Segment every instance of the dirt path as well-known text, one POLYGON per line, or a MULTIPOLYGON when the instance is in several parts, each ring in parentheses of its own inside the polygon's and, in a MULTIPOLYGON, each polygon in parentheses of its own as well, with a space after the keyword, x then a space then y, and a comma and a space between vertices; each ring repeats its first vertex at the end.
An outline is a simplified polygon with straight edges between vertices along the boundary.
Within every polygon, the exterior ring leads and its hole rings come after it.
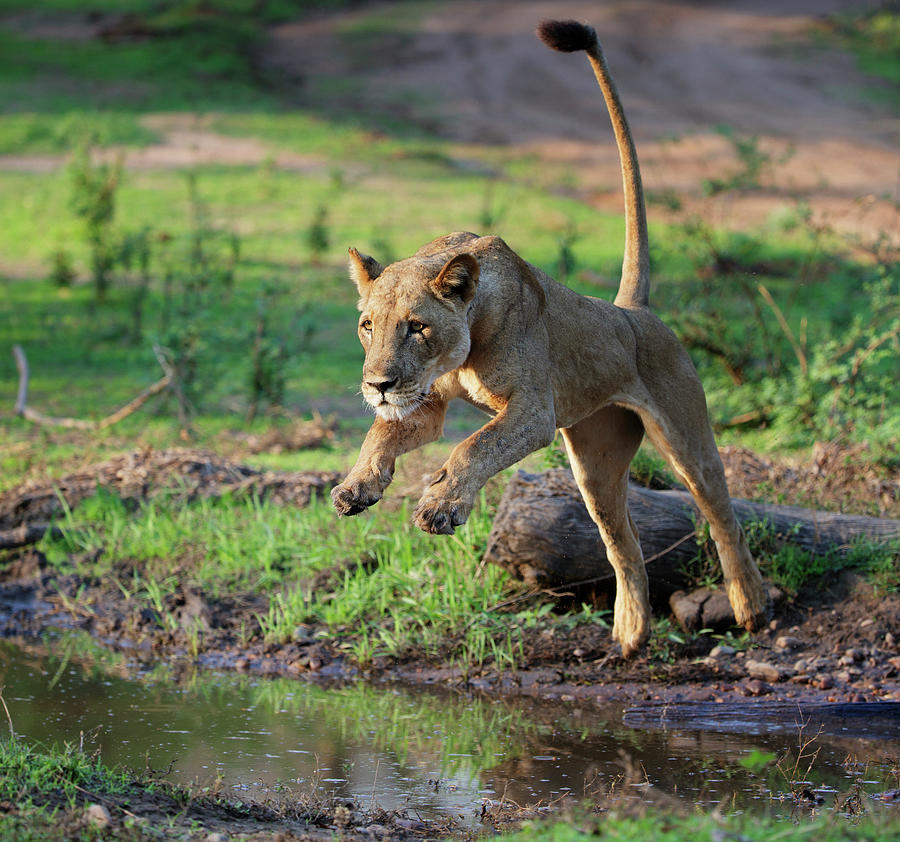
POLYGON ((444 3, 381 49, 349 54, 339 29, 371 13, 369 8, 339 17, 275 28, 269 60, 300 79, 361 74, 365 80, 358 108, 386 110, 459 143, 498 144, 538 158, 558 176, 577 170, 578 191, 613 211, 620 207, 618 162, 601 99, 583 60, 549 53, 535 42, 534 25, 546 16, 590 21, 600 33, 637 140, 648 192, 675 191, 716 223, 740 225, 760 221, 794 195, 810 202, 819 217, 846 231, 872 236, 884 231, 897 235, 898 217, 893 201, 898 191, 900 120, 887 106, 870 103, 860 90, 872 82, 857 70, 852 55, 816 46, 811 32, 817 16, 861 7, 855 0, 750 0, 701 4, 663 0, 615 0, 608 3, 484 0, 444 3), (695 201, 701 181, 735 168, 733 146, 715 130, 721 126, 760 138, 760 147, 782 161, 767 176, 769 187, 728 202, 728 208, 695 201))

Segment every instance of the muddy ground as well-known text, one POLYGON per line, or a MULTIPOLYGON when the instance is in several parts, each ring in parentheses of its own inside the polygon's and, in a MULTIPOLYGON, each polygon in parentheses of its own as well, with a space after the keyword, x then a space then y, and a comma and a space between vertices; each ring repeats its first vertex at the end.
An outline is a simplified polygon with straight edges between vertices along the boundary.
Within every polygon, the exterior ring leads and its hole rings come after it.
MULTIPOLYGON (((269 596, 237 592, 216 599, 184 585, 168 598, 165 608, 179 624, 173 631, 149 605, 129 600, 109 577, 99 580, 56 572, 34 545, 8 550, 0 575, 0 633, 6 637, 37 636, 50 627, 83 629, 105 645, 126 651, 139 662, 184 657, 206 667, 318 679, 365 678, 369 680, 451 685, 462 689, 564 699, 673 700, 737 700, 743 697, 766 697, 772 700, 867 701, 900 700, 900 594, 879 592, 858 574, 847 572, 779 601, 771 626, 752 637, 744 652, 720 644, 707 634, 682 644, 656 636, 640 656, 626 661, 619 657, 607 627, 596 625, 567 630, 552 624, 525 630, 520 669, 499 671, 490 665, 464 673, 449 664, 457 640, 447 639, 444 650, 428 656, 413 648, 395 657, 380 656, 361 666, 348 657, 325 628, 299 626, 288 643, 270 643, 244 630, 258 628, 256 617, 268 610, 269 596)), ((47 484, 31 483, 0 496, 0 535, 11 535, 24 524, 39 530, 60 510, 60 496, 71 506, 103 485, 131 503, 161 492, 182 494, 185 500, 222 493, 259 495, 281 505, 302 506, 314 495, 324 495, 339 478, 334 474, 259 471, 197 450, 131 452, 47 484)), ((734 447, 722 451, 731 487, 751 492, 754 487, 791 499, 816 494, 821 505, 830 500, 844 509, 868 508, 880 498, 879 514, 896 516, 900 507, 900 472, 865 465, 864 451, 821 446, 811 464, 787 466, 734 447)), ((321 591, 341 586, 343 569, 322 570, 310 585, 321 591)), ((123 581, 131 579, 135 565, 126 562, 113 572, 123 581)), ((611 594, 593 594, 597 606, 608 604, 611 594)))

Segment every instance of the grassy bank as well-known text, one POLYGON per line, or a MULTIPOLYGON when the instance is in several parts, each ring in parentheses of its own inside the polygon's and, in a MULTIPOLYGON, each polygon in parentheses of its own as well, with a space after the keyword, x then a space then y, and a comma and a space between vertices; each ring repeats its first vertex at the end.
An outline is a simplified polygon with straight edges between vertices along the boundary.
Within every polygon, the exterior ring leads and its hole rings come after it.
MULTIPOLYGON (((285 839, 301 833, 304 838, 331 838, 337 832, 346 840, 369 838, 372 824, 388 828, 393 839, 419 838, 424 830, 432 838, 459 837, 453 821, 411 822, 404 812, 386 812, 375 806, 363 807, 343 799, 283 793, 277 802, 238 801, 208 787, 202 790, 173 785, 149 769, 143 775, 107 767, 97 755, 89 755, 76 747, 44 748, 16 739, 0 740, 0 795, 6 802, 0 814, 0 838, 25 842, 63 838, 88 842, 99 840, 201 839, 224 829, 242 837, 281 833, 285 839)), ((693 839, 715 841, 728 838, 763 842, 770 839, 819 839, 829 842, 884 842, 895 839, 900 827, 900 819, 891 808, 877 809, 860 800, 843 809, 799 809, 792 822, 757 816, 690 814, 676 807, 649 810, 625 791, 569 808, 565 822, 548 816, 534 820, 537 811, 523 804, 490 810, 482 820, 487 826, 514 831, 504 837, 516 842, 538 839, 566 842, 599 837, 614 840, 664 840, 670 842, 693 839)))

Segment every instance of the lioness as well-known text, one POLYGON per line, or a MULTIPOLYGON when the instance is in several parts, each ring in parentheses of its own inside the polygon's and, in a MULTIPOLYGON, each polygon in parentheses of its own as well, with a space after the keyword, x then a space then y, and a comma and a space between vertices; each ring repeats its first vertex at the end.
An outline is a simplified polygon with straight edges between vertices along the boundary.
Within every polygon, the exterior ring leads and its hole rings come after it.
POLYGON ((754 631, 768 618, 768 595, 734 514, 708 417, 704 393, 690 358, 671 331, 648 309, 649 257, 644 200, 636 153, 620 101, 593 28, 574 22, 545 21, 538 29, 539 38, 557 51, 586 51, 608 108, 622 164, 626 211, 626 239, 621 283, 614 304, 574 293, 522 259, 499 238, 457 232, 432 241, 410 258, 385 266, 351 248, 348 268, 360 294, 358 335, 365 350, 362 393, 377 415, 350 475, 331 494, 340 515, 353 515, 376 503, 391 481, 397 456, 439 438, 448 401, 459 396, 494 416, 491 421, 456 447, 442 468, 430 478, 413 515, 416 524, 429 533, 450 534, 469 517, 477 493, 491 476, 551 442, 560 427, 574 473, 590 515, 598 527, 617 581, 613 636, 628 657, 648 638, 650 615, 647 578, 636 530, 627 509, 628 468, 645 432, 691 491, 709 524, 721 559, 728 595, 738 623, 754 631))

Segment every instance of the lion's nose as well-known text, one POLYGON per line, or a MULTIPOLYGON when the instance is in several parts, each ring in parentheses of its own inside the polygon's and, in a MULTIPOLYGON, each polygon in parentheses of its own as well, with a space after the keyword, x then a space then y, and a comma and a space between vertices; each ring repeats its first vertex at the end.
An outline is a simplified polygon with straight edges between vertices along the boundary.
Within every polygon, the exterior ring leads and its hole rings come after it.
POLYGON ((378 391, 383 395, 398 382, 398 378, 389 380, 375 381, 366 380, 366 385, 378 391))

